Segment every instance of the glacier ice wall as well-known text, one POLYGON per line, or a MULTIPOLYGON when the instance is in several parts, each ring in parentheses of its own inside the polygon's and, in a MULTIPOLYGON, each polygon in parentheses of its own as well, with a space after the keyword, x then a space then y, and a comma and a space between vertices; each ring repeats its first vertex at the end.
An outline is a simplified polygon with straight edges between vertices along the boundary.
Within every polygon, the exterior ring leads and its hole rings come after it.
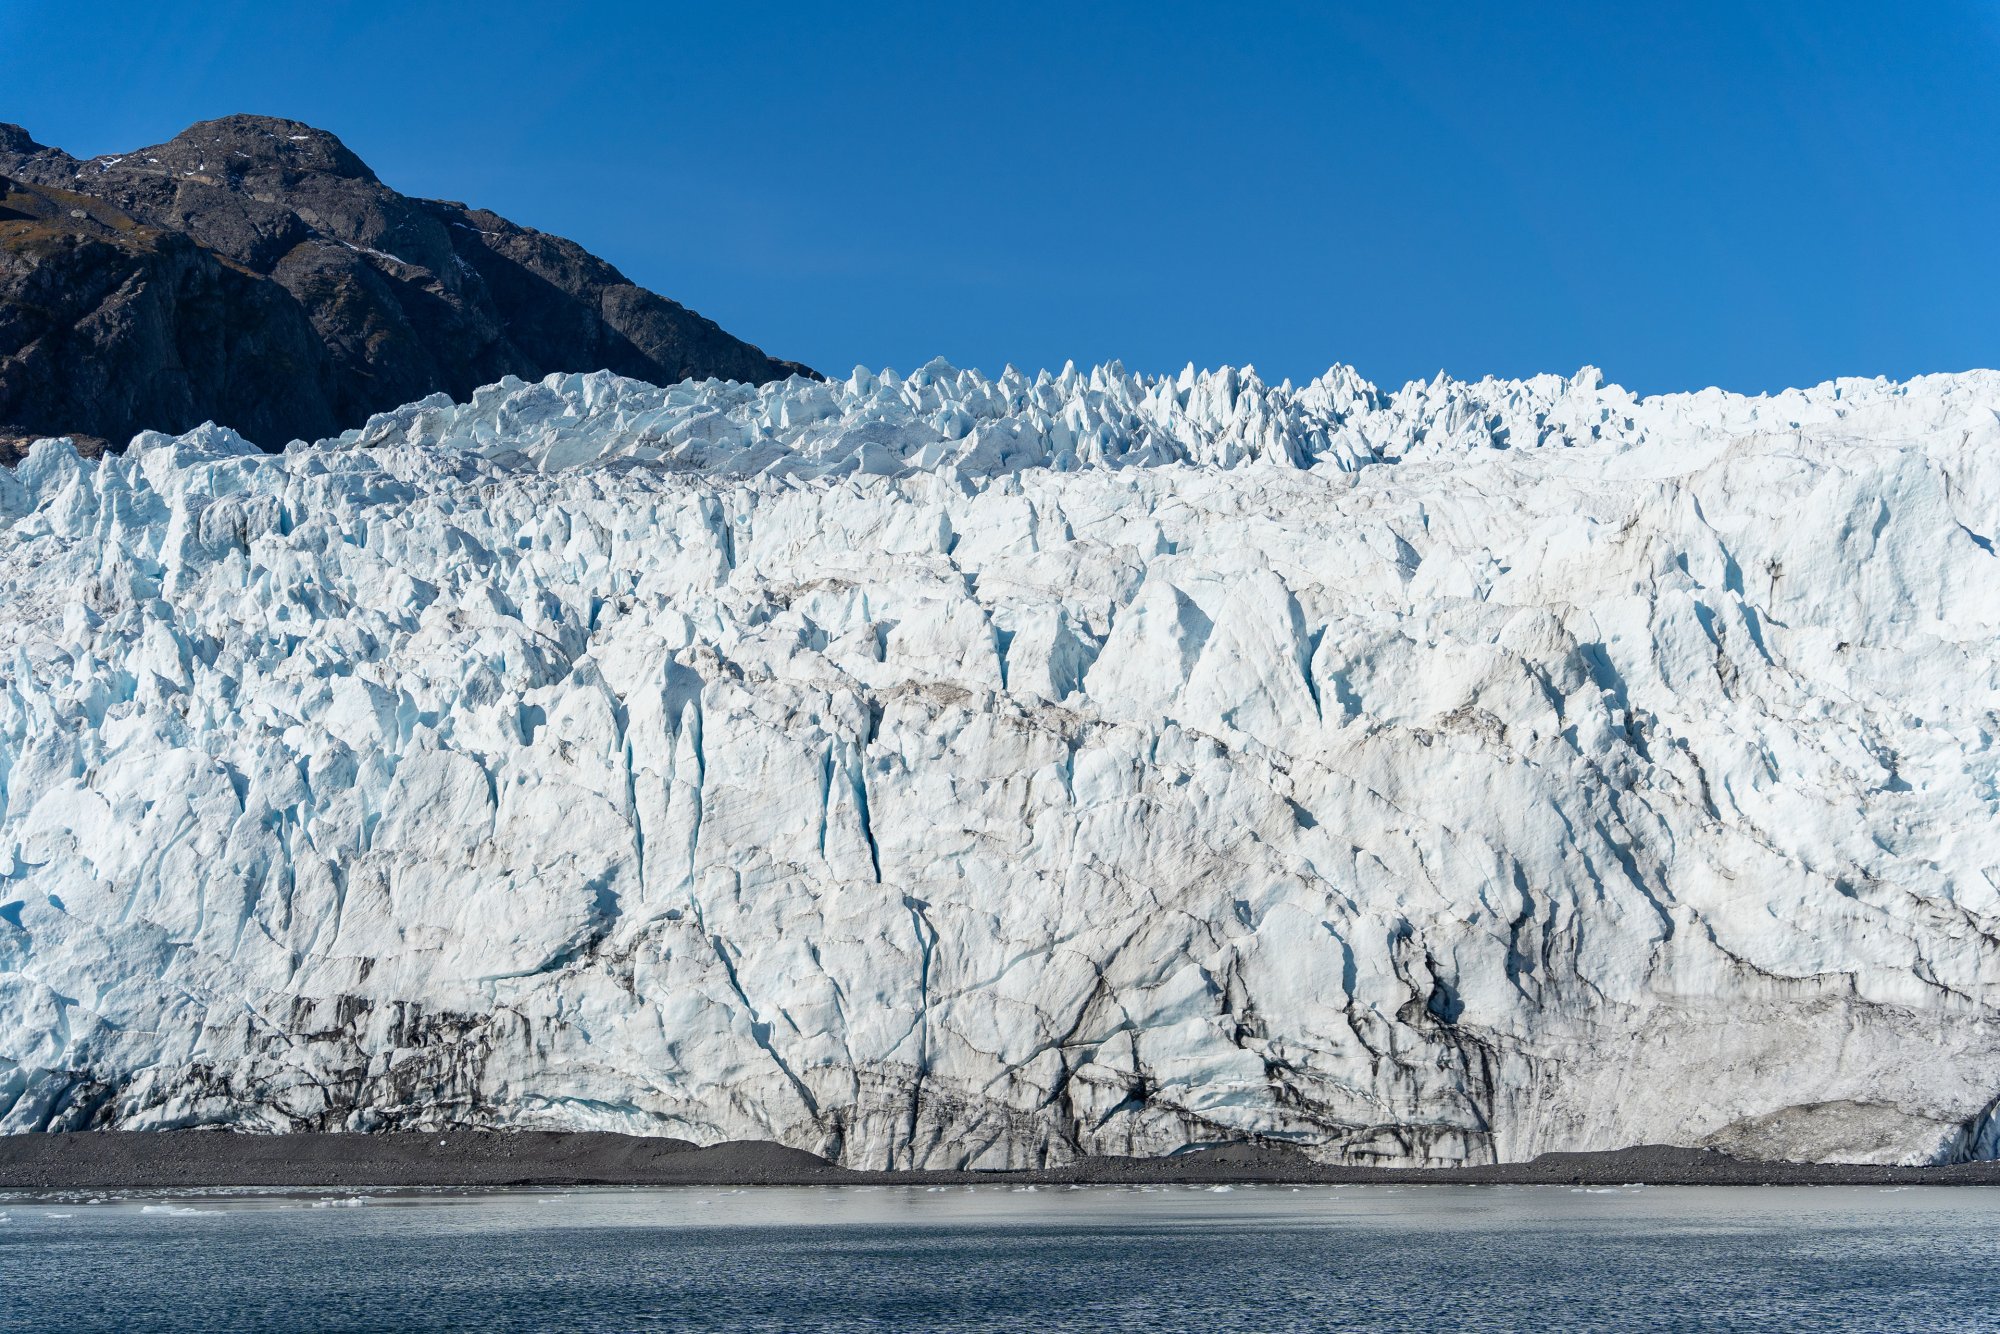
POLYGON ((342 438, 265 457, 213 427, 93 462, 45 441, 0 486, 0 1130, 230 1123, 272 1129, 500 1124, 777 1139, 861 1165, 1024 1165, 1241 1138, 1293 1143, 1325 1161, 1462 1162, 1660 1141, 1795 1158, 1911 1161, 1993 1154, 2000 1078, 2000 672, 2000 374, 1841 382, 1775 395, 1635 398, 1595 375, 1375 388, 1344 368, 1300 388, 1234 370, 1153 380, 1112 368, 989 380, 936 363, 906 378, 655 388, 596 374, 413 404, 342 438))

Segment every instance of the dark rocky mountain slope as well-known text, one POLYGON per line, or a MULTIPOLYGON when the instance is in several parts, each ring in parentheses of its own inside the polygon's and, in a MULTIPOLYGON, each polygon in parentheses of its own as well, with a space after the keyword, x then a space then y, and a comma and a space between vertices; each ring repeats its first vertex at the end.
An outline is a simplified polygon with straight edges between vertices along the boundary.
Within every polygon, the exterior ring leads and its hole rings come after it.
POLYGON ((377 412, 441 390, 458 397, 504 376, 604 368, 656 383, 711 377, 759 382, 812 371, 772 358, 681 305, 644 289, 577 245, 459 203, 411 198, 388 187, 332 134, 280 118, 233 116, 198 124, 160 146, 84 160, 38 143, 17 126, 0 125, 0 454, 34 435, 71 434, 121 444, 140 429, 184 430, 212 418, 267 447, 334 434, 377 412))

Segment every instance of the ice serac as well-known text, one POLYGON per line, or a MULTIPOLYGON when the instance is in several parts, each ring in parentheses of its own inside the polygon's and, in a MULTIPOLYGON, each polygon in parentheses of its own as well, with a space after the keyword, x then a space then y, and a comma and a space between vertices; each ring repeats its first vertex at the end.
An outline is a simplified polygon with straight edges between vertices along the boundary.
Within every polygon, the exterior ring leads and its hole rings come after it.
POLYGON ((212 427, 93 461, 44 441, 0 486, 0 1130, 229 1124, 269 1129, 512 1125, 779 1141, 864 1166, 1026 1165, 1240 1139, 1294 1143, 1321 1160, 1440 1164, 1665 1142, 1767 1157, 1911 1162, 1994 1155, 2000 1074, 2000 373, 1832 383, 1771 396, 1633 397, 1595 375, 1375 388, 1344 368, 1298 388, 1236 370, 1150 379, 1112 368, 988 379, 935 363, 910 375, 660 389, 603 375, 516 382, 398 409, 341 438, 267 457, 212 427))

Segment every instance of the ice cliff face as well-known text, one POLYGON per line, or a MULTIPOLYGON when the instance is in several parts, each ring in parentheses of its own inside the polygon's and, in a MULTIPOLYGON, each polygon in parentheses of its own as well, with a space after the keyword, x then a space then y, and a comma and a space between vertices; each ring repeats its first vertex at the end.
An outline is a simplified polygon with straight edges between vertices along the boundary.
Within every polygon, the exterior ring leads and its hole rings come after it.
POLYGON ((0 485, 0 1129, 207 1124, 329 1129, 484 1123, 778 1139, 862 1165, 1016 1165, 1254 1136, 1335 1160, 1448 1163, 1667 1141, 1769 1156, 1907 1161, 1992 1154, 2000 1079, 2000 671, 2000 373, 1841 383, 1770 397, 1631 397, 1594 376, 1376 389, 1344 369, 1298 389, 1235 371, 1150 381, 1112 369, 990 381, 935 365, 906 378, 657 389, 605 376, 558 378, 406 407, 338 440, 267 457, 210 428, 90 463, 46 441, 0 485))

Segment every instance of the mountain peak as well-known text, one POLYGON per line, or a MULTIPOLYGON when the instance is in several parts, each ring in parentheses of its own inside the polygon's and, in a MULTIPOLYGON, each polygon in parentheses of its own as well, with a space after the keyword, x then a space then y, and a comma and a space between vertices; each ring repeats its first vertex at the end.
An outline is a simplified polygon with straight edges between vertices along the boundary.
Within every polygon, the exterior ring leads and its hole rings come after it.
POLYGON ((373 183, 379 181, 372 169, 334 134, 295 120, 247 114, 235 114, 194 124, 164 144, 141 150, 127 157, 155 158, 168 167, 217 170, 233 175, 260 168, 300 173, 314 173, 373 183))
POLYGON ((38 143, 23 127, 16 124, 0 122, 0 151, 21 154, 29 154, 43 151, 44 146, 38 143))
POLYGON ((640 288, 581 246, 489 214, 399 194, 331 132, 278 116, 232 115, 196 123, 163 144, 79 160, 11 125, 0 129, 0 172, 52 195, 23 209, 59 232, 88 234, 89 245, 54 244, 50 227, 9 227, 0 240, 0 435, 88 435, 121 442, 146 428, 180 431, 211 419, 268 446, 335 435, 379 412, 441 391, 458 397, 509 375, 535 381, 552 372, 605 370, 659 384, 714 378, 759 383, 812 372, 764 353, 669 299, 640 288))

